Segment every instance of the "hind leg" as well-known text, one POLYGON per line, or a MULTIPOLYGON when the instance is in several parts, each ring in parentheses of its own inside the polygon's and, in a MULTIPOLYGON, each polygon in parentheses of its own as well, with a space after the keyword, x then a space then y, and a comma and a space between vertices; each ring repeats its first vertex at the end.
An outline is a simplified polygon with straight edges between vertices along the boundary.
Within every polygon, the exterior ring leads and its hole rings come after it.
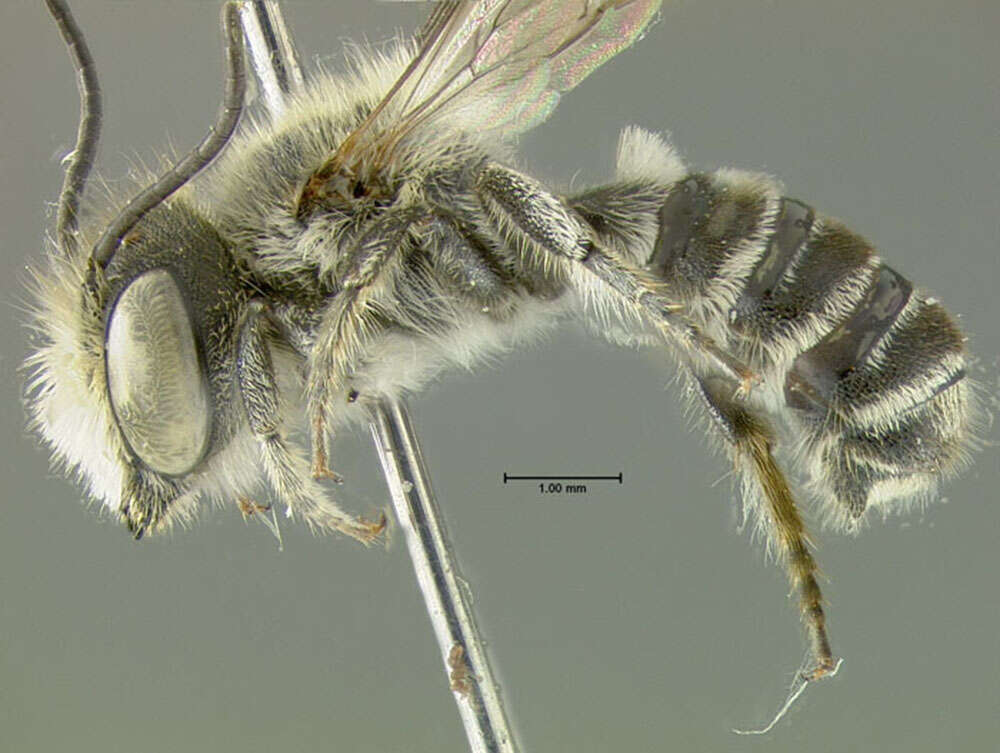
POLYGON ((823 598, 817 579, 819 568, 810 550, 812 543, 788 484, 772 453, 773 441, 771 429, 765 421, 734 400, 732 383, 722 379, 697 379, 697 386, 715 422, 725 436, 737 467, 750 487, 749 492, 757 495, 760 501, 759 517, 771 547, 786 570, 790 582, 798 595, 799 608, 809 641, 810 663, 800 676, 803 681, 814 681, 834 672, 836 665, 827 634, 823 598))
POLYGON ((748 394, 757 377, 748 367, 713 341, 685 316, 683 309, 668 293, 663 283, 644 271, 635 268, 596 242, 593 232, 576 213, 532 178, 495 163, 487 163, 477 177, 476 189, 484 207, 497 224, 498 229, 520 246, 534 249, 553 260, 572 261, 612 289, 635 315, 652 323, 669 343, 679 349, 684 356, 698 362, 703 362, 734 379, 739 394, 748 394))

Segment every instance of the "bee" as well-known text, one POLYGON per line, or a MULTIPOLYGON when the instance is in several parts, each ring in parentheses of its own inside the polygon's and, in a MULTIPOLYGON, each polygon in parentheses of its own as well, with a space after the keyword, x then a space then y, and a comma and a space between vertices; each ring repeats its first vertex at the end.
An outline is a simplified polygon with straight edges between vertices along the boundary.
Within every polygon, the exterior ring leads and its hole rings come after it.
POLYGON ((659 12, 660 0, 493 1, 440 2, 413 42, 361 58, 352 73, 319 76, 278 115, 262 114, 238 127, 244 107, 243 53, 235 2, 224 5, 228 76, 222 116, 204 143, 113 216, 78 209, 97 138, 96 82, 85 46, 62 1, 46 0, 69 40, 84 81, 84 118, 60 202, 55 245, 34 275, 34 326, 42 342, 30 360, 29 405, 34 427, 63 465, 138 538, 194 516, 199 503, 249 500, 264 483, 290 515, 369 544, 383 534, 386 520, 355 517, 336 504, 321 482, 339 479, 328 451, 332 432, 364 418, 365 401, 417 391, 448 366, 468 366, 527 342, 566 316, 579 316, 616 343, 666 349, 739 475, 744 507, 795 587, 810 648, 803 683, 836 671, 815 563, 796 495, 814 501, 827 525, 850 532, 872 517, 902 510, 934 497, 941 481, 967 464, 974 411, 964 335, 940 303, 884 262, 866 239, 785 191, 773 177, 736 170, 691 171, 663 137, 631 126, 621 134, 614 181, 581 191, 560 194, 516 166, 515 137, 545 120, 562 94, 639 37, 659 12))

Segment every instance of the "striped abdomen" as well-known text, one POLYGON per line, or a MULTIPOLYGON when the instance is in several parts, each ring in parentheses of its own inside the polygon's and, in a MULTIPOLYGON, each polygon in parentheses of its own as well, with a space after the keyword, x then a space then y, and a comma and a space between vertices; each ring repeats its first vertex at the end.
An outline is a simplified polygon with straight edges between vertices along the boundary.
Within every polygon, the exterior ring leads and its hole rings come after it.
POLYGON ((770 380, 783 379, 783 403, 801 437, 792 438, 821 494, 837 499, 842 523, 859 517, 869 505, 886 503, 932 491, 939 477, 961 461, 968 436, 969 404, 964 337, 947 311, 879 259, 867 241, 801 202, 781 196, 769 180, 731 171, 690 175, 672 184, 658 210, 658 235, 645 266, 668 284, 698 323, 732 353, 770 380))

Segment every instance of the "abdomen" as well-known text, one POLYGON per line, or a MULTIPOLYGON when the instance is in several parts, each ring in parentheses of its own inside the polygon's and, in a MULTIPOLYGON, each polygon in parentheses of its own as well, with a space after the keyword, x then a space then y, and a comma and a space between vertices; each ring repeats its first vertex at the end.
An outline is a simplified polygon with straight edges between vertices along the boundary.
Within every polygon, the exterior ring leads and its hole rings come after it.
MULTIPOLYGON (((633 260, 661 279, 698 326, 763 377, 774 398, 768 405, 772 423, 785 428, 786 441, 817 494, 826 501, 836 523, 850 526, 870 507, 887 508, 933 493, 940 478, 962 464, 969 441, 970 405, 965 339, 951 315, 936 301, 882 261, 867 240, 803 202, 782 196, 778 186, 766 177, 727 170, 709 174, 690 173, 662 187, 658 207, 650 208, 650 185, 644 182, 635 183, 636 205, 655 212, 655 239, 633 260)), ((580 198, 582 213, 602 232, 615 234, 624 201, 618 198, 614 213, 601 218, 599 190, 580 198)), ((627 183, 606 191, 628 194, 627 183)))

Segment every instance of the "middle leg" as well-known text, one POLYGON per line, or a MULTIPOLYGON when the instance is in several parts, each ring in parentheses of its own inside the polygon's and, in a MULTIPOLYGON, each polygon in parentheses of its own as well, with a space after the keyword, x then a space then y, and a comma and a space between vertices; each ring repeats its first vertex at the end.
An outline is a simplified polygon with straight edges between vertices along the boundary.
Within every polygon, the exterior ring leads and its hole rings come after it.
POLYGON ((331 401, 338 399, 353 400, 357 395, 347 388, 352 372, 357 369, 369 347, 386 329, 376 311, 379 299, 392 294, 397 273, 409 241, 410 228, 419 217, 412 209, 387 214, 358 240, 342 263, 344 269, 340 276, 340 292, 332 298, 323 315, 309 361, 307 392, 308 411, 313 433, 312 473, 314 478, 325 478, 340 481, 341 477, 328 467, 327 444, 327 424, 331 401))

